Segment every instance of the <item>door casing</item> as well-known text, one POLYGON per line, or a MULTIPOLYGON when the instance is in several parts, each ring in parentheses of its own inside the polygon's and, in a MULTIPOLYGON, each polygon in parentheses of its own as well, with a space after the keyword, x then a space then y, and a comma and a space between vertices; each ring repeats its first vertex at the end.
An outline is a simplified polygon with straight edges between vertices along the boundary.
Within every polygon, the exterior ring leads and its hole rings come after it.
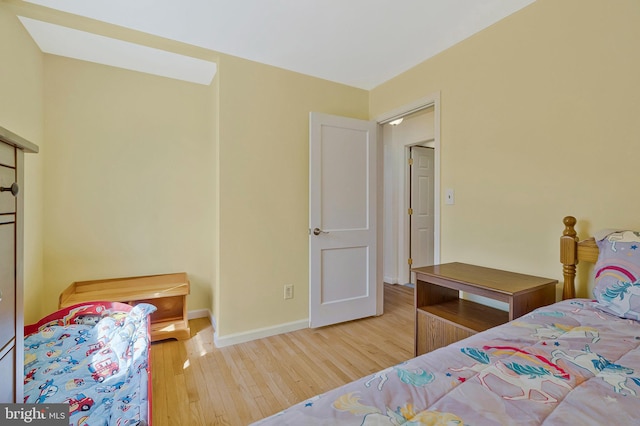
MULTIPOLYGON (((378 136, 382 139, 383 132, 381 127, 385 124, 398 118, 407 116, 416 112, 430 107, 434 107, 434 133, 433 137, 434 159, 434 230, 434 264, 440 263, 441 226, 440 222, 441 212, 441 187, 440 178, 441 172, 440 155, 440 92, 436 92, 429 95, 380 115, 375 119, 379 126, 378 136)), ((398 279, 391 284, 410 282, 409 266, 407 262, 410 253, 409 238, 409 224, 408 215, 404 214, 399 224, 398 236, 399 240, 397 247, 398 270, 395 277, 385 277, 385 279, 398 279)), ((406 212, 409 207, 408 184, 408 171, 405 171, 404 192, 404 202, 402 208, 406 212)), ((406 165, 409 157, 409 148, 414 143, 409 143, 402 147, 403 151, 400 155, 404 157, 406 165)), ((383 194, 380 194, 379 200, 383 200, 383 194)), ((384 165, 385 169, 391 165, 384 165)), ((380 174, 384 175, 383 169, 380 174)), ((382 223, 387 225, 383 219, 382 223)))

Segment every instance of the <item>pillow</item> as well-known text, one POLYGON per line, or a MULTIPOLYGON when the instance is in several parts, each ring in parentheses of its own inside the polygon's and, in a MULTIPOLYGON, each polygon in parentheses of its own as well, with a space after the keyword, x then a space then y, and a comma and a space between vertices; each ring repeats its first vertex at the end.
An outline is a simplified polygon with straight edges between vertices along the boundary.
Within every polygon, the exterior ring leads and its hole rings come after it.
POLYGON ((616 231, 608 234, 596 242, 599 248, 599 257, 594 269, 595 276, 594 285, 594 296, 600 309, 623 318, 640 320, 640 233, 632 231, 616 231))

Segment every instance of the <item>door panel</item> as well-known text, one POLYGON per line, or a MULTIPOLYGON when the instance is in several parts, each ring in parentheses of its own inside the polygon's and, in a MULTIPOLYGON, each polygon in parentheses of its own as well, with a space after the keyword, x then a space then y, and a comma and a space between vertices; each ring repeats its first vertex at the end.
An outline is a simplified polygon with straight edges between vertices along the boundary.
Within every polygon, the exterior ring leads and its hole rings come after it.
POLYGON ((329 230, 366 229, 368 224, 367 186, 368 134, 364 131, 333 127, 325 125, 322 129, 322 141, 320 165, 322 170, 320 183, 322 190, 321 213, 322 229, 329 230))
POLYGON ((346 248, 326 249, 322 251, 322 282, 321 303, 324 304, 338 302, 356 298, 367 297, 369 292, 367 268, 353 268, 352 265, 367 265, 368 259, 368 247, 354 247, 346 248))
POLYGON ((310 114, 310 220, 309 224, 310 276, 310 327, 318 327, 344 321, 375 315, 377 307, 376 287, 377 283, 376 264, 377 245, 376 212, 377 176, 376 123, 316 113, 310 114), (316 234, 312 231, 317 228, 316 234))

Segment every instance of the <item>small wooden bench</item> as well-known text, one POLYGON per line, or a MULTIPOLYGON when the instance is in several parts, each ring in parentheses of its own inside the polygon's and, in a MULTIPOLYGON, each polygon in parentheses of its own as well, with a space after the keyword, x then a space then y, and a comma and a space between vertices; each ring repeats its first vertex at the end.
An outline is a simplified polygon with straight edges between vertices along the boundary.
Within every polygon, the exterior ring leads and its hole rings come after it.
POLYGON ((190 338, 190 331, 187 316, 187 296, 190 290, 190 284, 186 273, 174 273, 157 275, 74 282, 61 293, 59 300, 59 309, 87 301, 110 301, 126 303, 132 305, 140 303, 148 303, 158 308, 151 316, 151 337, 152 341, 174 338, 181 340, 190 338))

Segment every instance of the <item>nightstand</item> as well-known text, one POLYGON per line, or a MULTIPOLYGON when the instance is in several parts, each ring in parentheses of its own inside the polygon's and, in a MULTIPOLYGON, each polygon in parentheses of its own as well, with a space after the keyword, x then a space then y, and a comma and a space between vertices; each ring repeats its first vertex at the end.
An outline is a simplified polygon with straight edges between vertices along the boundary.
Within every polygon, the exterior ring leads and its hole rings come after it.
POLYGON ((416 311, 415 334, 415 356, 419 355, 444 346, 519 317, 535 309, 555 302, 557 280, 533 276, 461 263, 449 263, 412 269, 416 274, 417 280, 414 293, 414 306, 416 311), (510 310, 505 311, 460 298, 460 291, 507 303, 510 310))

